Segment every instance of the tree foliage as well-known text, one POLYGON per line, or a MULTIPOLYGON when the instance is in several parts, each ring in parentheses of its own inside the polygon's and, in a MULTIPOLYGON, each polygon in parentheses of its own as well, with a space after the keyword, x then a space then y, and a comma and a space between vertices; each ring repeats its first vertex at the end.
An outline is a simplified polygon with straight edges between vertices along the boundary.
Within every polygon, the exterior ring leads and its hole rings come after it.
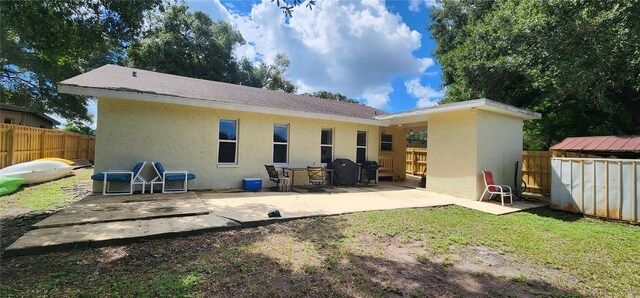
MULTIPOLYGON (((300 6, 306 1, 300 0, 271 0, 271 2, 275 2, 276 4, 288 18, 293 16, 293 11, 294 11, 296 7, 300 6)), ((314 5, 316 4, 316 0, 308 0, 306 4, 305 3, 305 7, 311 10, 312 10, 314 5)))
POLYGON ((246 43, 241 34, 225 21, 214 21, 206 14, 200 11, 190 12, 187 5, 175 5, 167 8, 165 13, 149 15, 148 22, 151 28, 131 43, 127 50, 127 64, 133 67, 166 73, 202 79, 219 81, 287 92, 295 92, 296 88, 292 83, 284 78, 284 73, 289 65, 289 61, 282 55, 278 55, 272 65, 262 62, 257 65, 245 58, 238 60, 233 54, 234 47, 246 43))
POLYGON ((569 136, 624 134, 640 134, 640 2, 611 0, 473 0, 465 1, 443 0, 442 6, 432 12, 432 33, 437 43, 434 53, 442 67, 444 85, 448 88, 443 102, 453 102, 484 97, 543 113, 543 120, 527 123, 525 131, 526 145, 532 148, 544 148, 569 136))
POLYGON ((318 92, 308 93, 304 93, 304 96, 305 95, 322 98, 327 99, 344 102, 355 103, 360 103, 360 102, 354 99, 348 97, 339 93, 334 93, 327 91, 316 91, 318 92))
POLYGON ((289 93, 295 93, 297 89, 295 85, 284 77, 284 73, 291 63, 283 54, 277 54, 274 60, 274 64, 268 64, 264 62, 260 62, 253 70, 253 74, 259 82, 259 86, 271 90, 283 91, 289 93))
POLYGON ((215 22, 202 11, 189 12, 186 5, 170 6, 164 14, 151 14, 148 19, 151 28, 143 34, 142 38, 135 39, 127 50, 127 62, 135 67, 155 71, 216 81, 231 82, 235 79, 235 60, 232 54, 233 46, 245 42, 241 34, 224 21, 215 22))
POLYGON ((160 7, 160 0, 134 1, 117 1, 103 0, 81 1, 42 0, 38 1, 0 1, 0 54, 1 78, 0 95, 2 102, 26 106, 45 112, 56 113, 67 119, 91 120, 86 108, 86 97, 61 94, 57 93, 55 83, 107 63, 114 63, 121 59, 124 47, 141 29, 144 12, 160 7))
POLYGON ((63 130, 81 134, 90 135, 95 135, 96 131, 89 126, 85 123, 83 121, 73 120, 74 121, 69 121, 63 128, 63 130))

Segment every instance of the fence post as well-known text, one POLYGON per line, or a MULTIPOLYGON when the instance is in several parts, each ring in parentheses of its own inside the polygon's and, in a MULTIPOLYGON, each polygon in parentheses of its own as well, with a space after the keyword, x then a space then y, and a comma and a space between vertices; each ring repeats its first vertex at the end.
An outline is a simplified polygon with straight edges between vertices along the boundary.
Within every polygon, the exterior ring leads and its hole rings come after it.
POLYGON ((66 159, 66 151, 67 153, 66 142, 67 137, 66 133, 63 133, 62 136, 62 150, 63 148, 62 157, 64 159, 66 159))
POLYGON ((75 159, 80 159, 80 150, 81 146, 82 136, 78 135, 77 137, 76 135, 77 143, 76 150, 75 159))
POLYGON ((46 143, 46 138, 47 134, 46 131, 42 131, 41 135, 40 150, 40 158, 46 158, 46 147, 45 149, 46 143))
POLYGON ((418 163, 416 158, 417 158, 415 149, 413 147, 411 151, 412 153, 412 175, 415 175, 417 170, 418 163))
POLYGON ((7 159, 8 164, 7 166, 13 165, 14 164, 15 156, 15 141, 14 143, 15 137, 15 130, 16 129, 12 128, 8 130, 7 143, 8 146, 7 151, 8 152, 7 159))

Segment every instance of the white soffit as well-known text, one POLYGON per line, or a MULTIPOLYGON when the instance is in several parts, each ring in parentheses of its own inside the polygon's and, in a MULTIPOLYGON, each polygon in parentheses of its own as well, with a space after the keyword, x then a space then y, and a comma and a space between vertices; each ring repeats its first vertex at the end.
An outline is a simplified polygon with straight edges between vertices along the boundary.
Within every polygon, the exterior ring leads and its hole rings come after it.
POLYGON ((541 119, 541 114, 512 106, 500 103, 487 99, 475 99, 477 100, 472 100, 417 109, 409 111, 379 116, 374 118, 382 120, 388 120, 390 125, 397 125, 428 121, 428 116, 431 114, 437 114, 472 109, 476 109, 488 111, 506 115, 526 120, 541 119))

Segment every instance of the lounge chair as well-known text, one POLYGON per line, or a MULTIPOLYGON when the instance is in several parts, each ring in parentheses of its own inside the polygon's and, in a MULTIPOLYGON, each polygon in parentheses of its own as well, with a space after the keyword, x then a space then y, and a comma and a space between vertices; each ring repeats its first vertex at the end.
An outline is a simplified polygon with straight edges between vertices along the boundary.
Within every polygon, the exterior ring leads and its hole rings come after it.
POLYGON ((311 191, 321 191, 320 187, 325 181, 324 172, 325 172, 323 168, 321 167, 316 167, 308 166, 307 169, 308 174, 309 178, 309 182, 315 186, 311 191))
POLYGON ((279 174, 274 165, 264 165, 266 170, 267 170, 269 177, 269 179, 275 183, 276 183, 276 188, 281 191, 288 191, 290 188, 290 178, 287 176, 279 174))
POLYGON ((510 186, 504 185, 498 185, 494 183, 493 176, 491 171, 482 171, 484 179, 485 185, 485 189, 479 201, 482 201, 486 193, 489 193, 489 199, 490 201, 494 194, 499 194, 501 197, 501 201, 503 207, 504 205, 504 198, 509 197, 511 205, 513 205, 513 200, 512 191, 510 186))
POLYGON ((148 183, 140 174, 147 162, 145 161, 136 164, 132 170, 110 170, 92 175, 90 179, 97 181, 103 181, 103 195, 115 195, 132 194, 134 190, 135 185, 142 185, 142 193, 144 193, 146 184, 148 183), (109 184, 112 182, 129 183, 129 191, 116 191, 114 192, 109 190, 109 184))
POLYGON ((162 193, 179 193, 187 191, 187 186, 188 180, 192 180, 196 178, 195 174, 189 172, 185 170, 178 170, 180 171, 173 170, 169 171, 165 169, 163 165, 159 162, 152 162, 153 167, 157 175, 154 179, 149 182, 151 186, 151 193, 153 193, 155 184, 162 184, 162 193), (183 182, 181 188, 175 188, 171 189, 167 187, 167 183, 173 181, 179 181, 183 182))

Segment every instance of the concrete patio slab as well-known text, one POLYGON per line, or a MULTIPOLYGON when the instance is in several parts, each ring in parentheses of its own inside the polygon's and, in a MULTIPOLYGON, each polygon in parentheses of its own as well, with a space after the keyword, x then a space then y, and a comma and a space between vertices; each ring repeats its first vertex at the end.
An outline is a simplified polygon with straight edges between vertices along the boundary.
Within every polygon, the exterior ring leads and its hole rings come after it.
POLYGON ((195 199, 186 199, 188 200, 174 199, 154 201, 123 203, 81 204, 72 205, 55 213, 47 218, 33 225, 34 228, 43 228, 92 223, 120 221, 125 220, 147 219, 167 217, 184 216, 206 214, 210 212, 201 200, 197 199, 194 193, 195 199))
POLYGON ((63 227, 36 229, 28 232, 3 251, 5 255, 31 254, 51 251, 55 249, 67 249, 81 247, 111 245, 131 242, 142 239, 160 238, 172 235, 185 235, 207 231, 218 231, 239 228, 240 224, 232 220, 211 214, 206 215, 125 221, 67 226, 63 227))
POLYGON ((495 202, 480 202, 429 192, 424 189, 382 183, 371 187, 337 187, 322 193, 310 193, 303 188, 296 192, 191 192, 179 194, 150 194, 126 196, 91 196, 37 223, 34 230, 29 231, 5 250, 5 255, 29 254, 85 246, 99 246, 132 242, 140 239, 168 237, 208 231, 215 231, 266 224, 277 221, 317 216, 327 216, 367 211, 456 205, 498 215, 549 205, 545 202, 516 201, 514 206, 502 206, 495 202), (280 211, 282 218, 268 218, 267 213, 275 209, 280 211))
POLYGON ((548 202, 540 201, 514 201, 514 205, 512 206, 505 202, 505 206, 501 206, 501 203, 496 201, 489 201, 491 202, 481 201, 463 200, 461 201, 454 201, 454 204, 463 207, 496 215, 502 215, 534 208, 544 207, 549 205, 548 202))
POLYGON ((343 188, 341 193, 276 193, 272 192, 262 193, 219 193, 201 192, 197 193, 213 214, 239 221, 245 226, 258 225, 268 221, 316 216, 324 216, 366 211, 408 208, 417 208, 452 205, 452 197, 445 195, 400 187, 382 185, 378 187, 366 188, 343 188), (268 218, 267 213, 275 208, 280 211, 282 218, 268 218))
POLYGON ((148 193, 144 194, 124 195, 114 195, 106 196, 99 194, 92 194, 73 204, 74 205, 98 204, 113 203, 125 203, 148 202, 170 201, 171 200, 175 201, 190 200, 199 200, 199 198, 194 191, 189 191, 189 192, 169 194, 156 193, 152 194, 148 193))

